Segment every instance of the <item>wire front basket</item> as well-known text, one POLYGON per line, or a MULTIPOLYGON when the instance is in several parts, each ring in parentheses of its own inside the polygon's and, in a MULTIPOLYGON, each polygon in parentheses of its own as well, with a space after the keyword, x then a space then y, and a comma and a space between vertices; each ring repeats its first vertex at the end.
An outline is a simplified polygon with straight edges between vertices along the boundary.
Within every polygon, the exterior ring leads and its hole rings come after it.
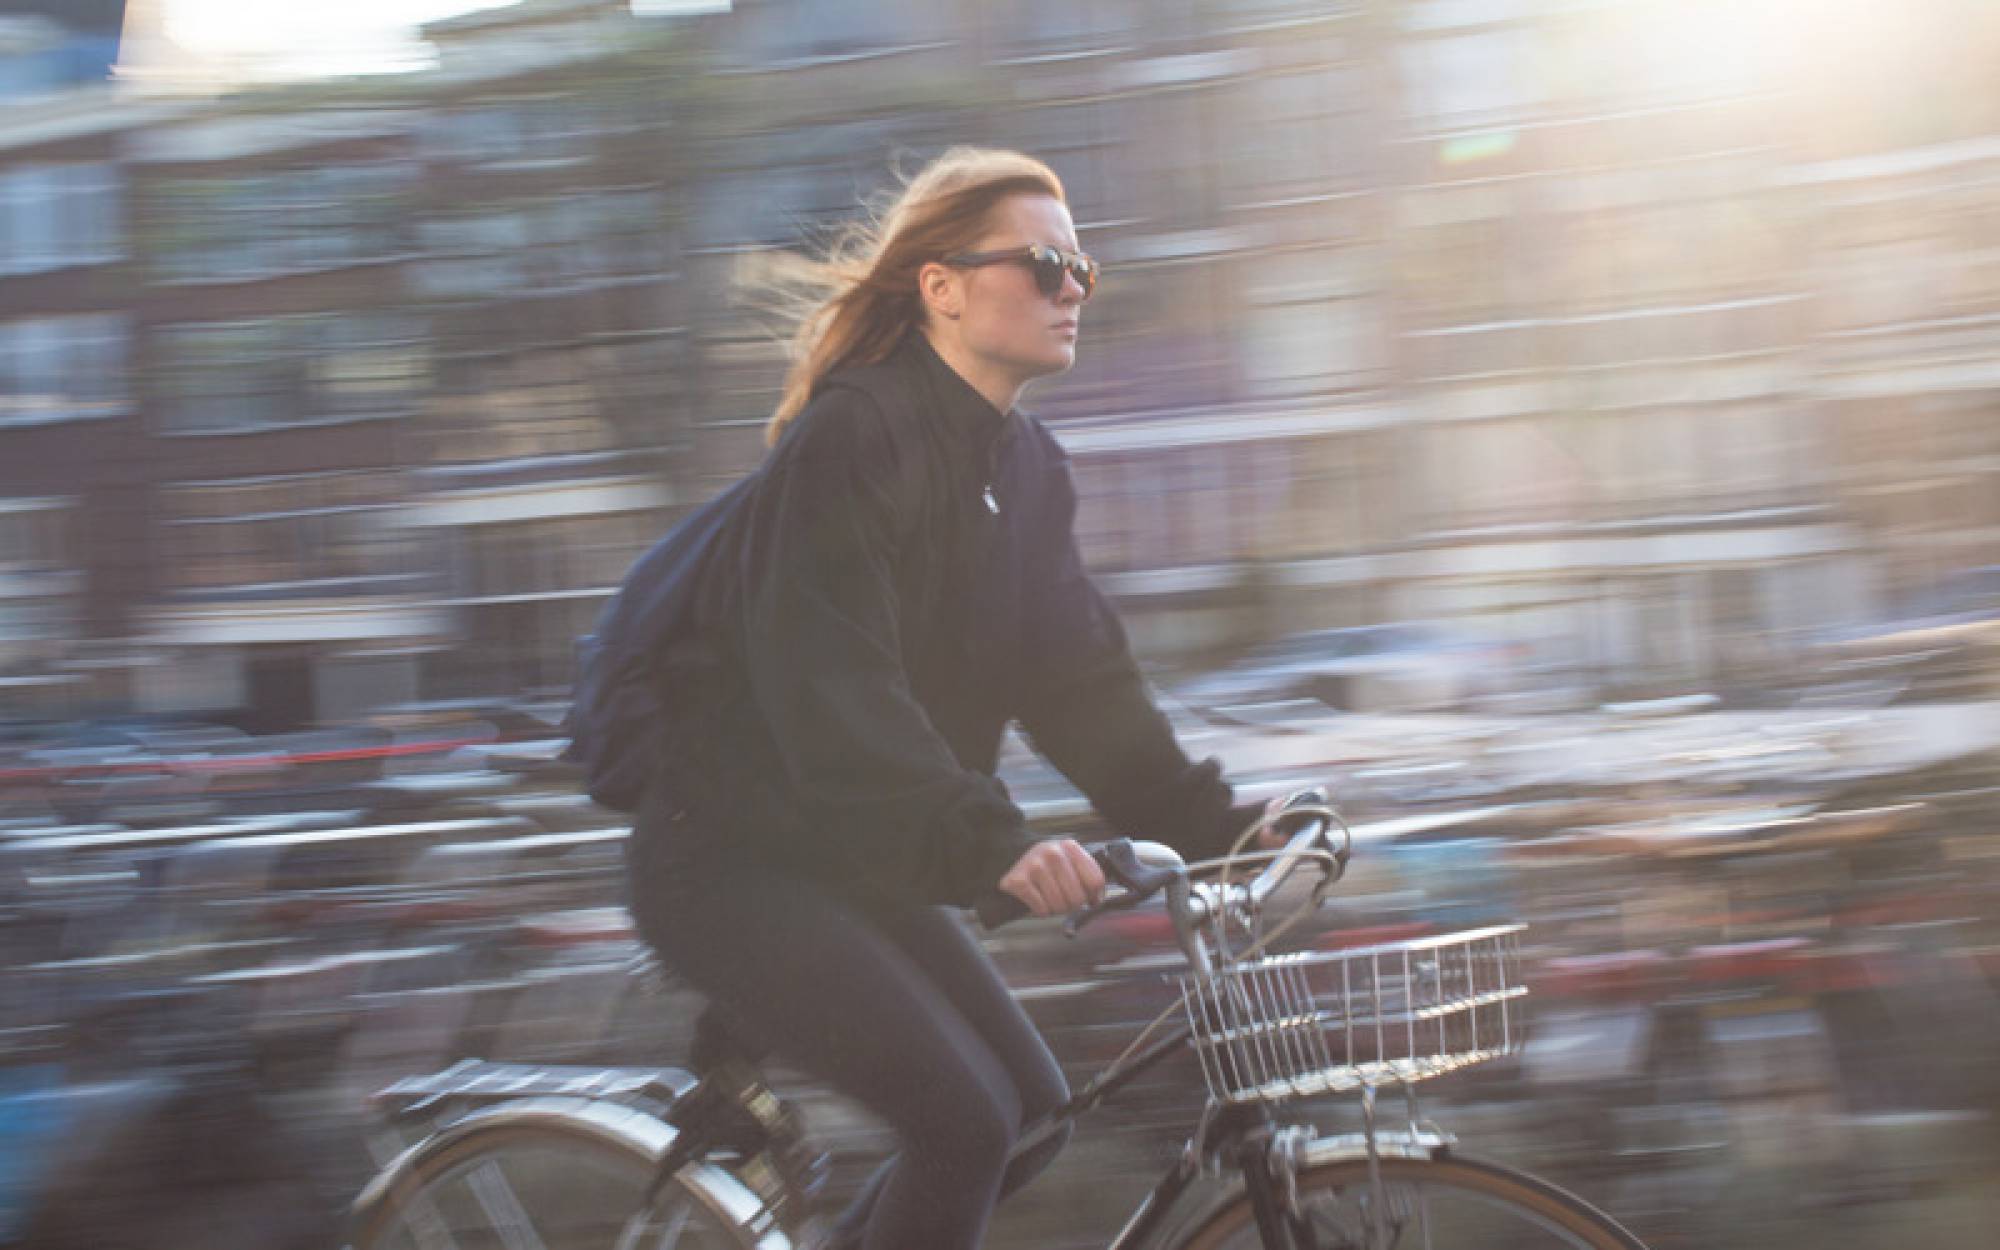
POLYGON ((1508 925, 1346 950, 1305 952, 1259 958, 1207 974, 1186 974, 1179 980, 1194 1043, 1211 1095, 1228 1102, 1272 1101, 1371 1086, 1414 1083, 1518 1051, 1526 1032, 1519 950, 1522 925, 1508 925))

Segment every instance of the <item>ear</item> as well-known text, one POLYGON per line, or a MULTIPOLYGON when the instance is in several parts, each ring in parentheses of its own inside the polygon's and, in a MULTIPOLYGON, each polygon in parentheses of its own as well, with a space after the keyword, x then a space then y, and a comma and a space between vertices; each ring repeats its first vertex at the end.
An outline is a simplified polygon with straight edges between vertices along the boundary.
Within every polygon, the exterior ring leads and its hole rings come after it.
POLYGON ((957 320, 962 315, 964 295, 963 273, 949 266, 931 261, 921 268, 918 275, 919 294, 924 305, 932 315, 945 320, 957 320))

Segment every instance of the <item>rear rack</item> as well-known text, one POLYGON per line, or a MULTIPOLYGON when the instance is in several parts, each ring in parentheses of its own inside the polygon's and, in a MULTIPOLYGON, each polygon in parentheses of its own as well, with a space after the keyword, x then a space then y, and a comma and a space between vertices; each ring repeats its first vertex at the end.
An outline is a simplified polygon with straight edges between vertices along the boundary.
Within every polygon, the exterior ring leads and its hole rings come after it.
POLYGON ((467 1111, 494 1104, 528 1098, 560 1096, 632 1104, 669 1105, 694 1087, 696 1077, 678 1068, 609 1068, 580 1065, 529 1065, 467 1059, 439 1072, 402 1079, 371 1096, 371 1105, 392 1119, 434 1115, 444 1110, 467 1111))

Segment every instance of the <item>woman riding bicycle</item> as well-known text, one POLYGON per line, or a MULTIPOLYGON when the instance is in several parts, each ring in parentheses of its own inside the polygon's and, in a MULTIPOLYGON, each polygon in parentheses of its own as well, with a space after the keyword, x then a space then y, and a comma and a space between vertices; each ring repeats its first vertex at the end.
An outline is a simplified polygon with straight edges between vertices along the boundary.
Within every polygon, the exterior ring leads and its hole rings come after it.
POLYGON ((1152 701, 1111 606, 1086 575, 1072 534, 1076 499, 1065 454, 1044 426, 1014 406, 1029 381, 1068 370, 1099 268, 1080 250, 1060 181, 1044 164, 1018 153, 954 148, 913 178, 878 223, 856 229, 826 261, 806 267, 814 295, 768 435, 771 448, 700 560, 692 617, 656 662, 671 703, 661 761, 631 838, 632 906, 641 930, 665 964, 726 1009, 743 1033, 871 1109, 896 1131, 901 1146, 838 1224, 834 1245, 872 1250, 977 1247, 995 1202, 1044 1168, 1062 1140, 1008 1161, 1019 1130, 1068 1096, 1061 1070, 951 906, 1005 893, 1043 917, 1095 902, 1105 886, 1100 868, 1074 841, 1033 839, 994 771, 1004 728, 1013 721, 1115 828, 1199 856, 1222 851, 1261 809, 1234 805, 1215 761, 1190 762, 1152 701))

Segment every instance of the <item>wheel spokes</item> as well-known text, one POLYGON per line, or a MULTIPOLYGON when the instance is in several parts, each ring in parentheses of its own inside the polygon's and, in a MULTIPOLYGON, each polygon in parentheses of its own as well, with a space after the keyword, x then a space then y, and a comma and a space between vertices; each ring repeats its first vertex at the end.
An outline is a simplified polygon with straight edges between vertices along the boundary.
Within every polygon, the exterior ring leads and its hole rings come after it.
POLYGON ((468 1184, 506 1250, 550 1250, 536 1231, 533 1222, 519 1200, 498 1161, 490 1160, 474 1168, 468 1177, 468 1184))

